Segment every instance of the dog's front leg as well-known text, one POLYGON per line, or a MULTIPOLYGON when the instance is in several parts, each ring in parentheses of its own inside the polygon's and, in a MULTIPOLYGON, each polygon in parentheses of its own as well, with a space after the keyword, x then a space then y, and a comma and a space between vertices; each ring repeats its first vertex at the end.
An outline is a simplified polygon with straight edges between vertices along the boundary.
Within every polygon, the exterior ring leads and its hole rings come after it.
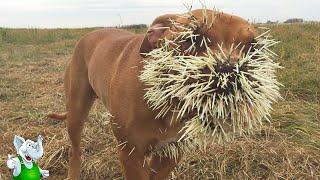
POLYGON ((145 161, 144 154, 140 153, 133 147, 126 146, 125 148, 119 150, 120 161, 122 165, 126 180, 148 180, 150 179, 149 174, 149 170, 147 165, 145 161))
POLYGON ((169 176, 169 175, 177 165, 181 159, 182 158, 182 154, 181 153, 177 159, 175 159, 168 157, 160 157, 157 155, 155 155, 152 157, 149 165, 151 170, 150 175, 151 178, 149 179, 156 180, 163 180, 168 178, 169 176))

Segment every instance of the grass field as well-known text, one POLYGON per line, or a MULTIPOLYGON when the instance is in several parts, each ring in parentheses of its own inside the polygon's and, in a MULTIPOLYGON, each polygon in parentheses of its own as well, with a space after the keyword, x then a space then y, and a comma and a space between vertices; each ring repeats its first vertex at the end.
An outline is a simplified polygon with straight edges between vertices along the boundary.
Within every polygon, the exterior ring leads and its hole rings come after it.
MULTIPOLYGON (((267 125, 251 139, 241 139, 226 145, 214 145, 209 149, 192 154, 186 154, 180 165, 171 175, 171 179, 320 179, 320 35, 320 24, 300 24, 295 25, 275 25, 270 27, 275 38, 282 42, 274 49, 279 55, 279 61, 284 68, 280 70, 278 74, 279 80, 284 86, 281 91, 284 99, 275 105, 272 114, 272 123, 267 125)), ((67 153, 69 145, 64 123, 45 118, 46 112, 59 112, 64 111, 63 76, 65 67, 71 56, 73 48, 80 37, 95 29, 58 29, 50 30, 28 29, 0 29, 0 128, 1 140, 0 159, 0 179, 10 179, 10 173, 6 166, 7 154, 14 154, 13 138, 15 134, 34 139, 40 134, 44 135, 45 156, 39 161, 40 167, 50 170, 50 179, 56 180, 65 178, 67 166, 67 153)), ((108 122, 108 116, 100 102, 96 102, 92 110, 83 135, 83 158, 82 171, 83 179, 123 179, 119 163, 116 154, 116 143, 110 130, 108 122)), ((132 30, 138 33, 142 30, 132 30)))

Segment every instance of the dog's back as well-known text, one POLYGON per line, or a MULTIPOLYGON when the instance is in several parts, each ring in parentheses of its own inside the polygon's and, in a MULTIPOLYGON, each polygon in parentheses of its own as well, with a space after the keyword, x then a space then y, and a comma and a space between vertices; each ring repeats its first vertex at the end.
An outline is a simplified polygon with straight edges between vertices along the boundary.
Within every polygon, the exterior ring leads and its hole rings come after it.
POLYGON ((100 29, 89 33, 80 39, 75 48, 75 52, 73 53, 81 54, 85 60, 86 64, 89 64, 90 60, 93 59, 92 56, 98 49, 104 48, 105 53, 106 52, 114 52, 114 55, 119 54, 124 48, 128 42, 129 41, 137 36, 137 35, 125 30, 113 28, 103 28, 105 29, 100 29))
MULTIPOLYGON (((134 85, 138 83, 138 76, 140 68, 137 67, 142 59, 139 53, 139 49, 141 42, 143 39, 143 35, 137 35, 127 31, 119 29, 102 29, 88 34, 88 35, 81 39, 77 45, 74 54, 73 61, 84 61, 88 72, 88 80, 95 93, 107 107, 111 111, 112 111, 110 103, 116 101, 112 99, 119 91, 117 86, 121 86, 120 90, 129 85, 126 89, 132 89, 134 85), (111 95, 112 91, 116 91, 111 95), (122 83, 125 84, 118 85, 122 83)), ((122 93, 122 97, 126 96, 122 93)))

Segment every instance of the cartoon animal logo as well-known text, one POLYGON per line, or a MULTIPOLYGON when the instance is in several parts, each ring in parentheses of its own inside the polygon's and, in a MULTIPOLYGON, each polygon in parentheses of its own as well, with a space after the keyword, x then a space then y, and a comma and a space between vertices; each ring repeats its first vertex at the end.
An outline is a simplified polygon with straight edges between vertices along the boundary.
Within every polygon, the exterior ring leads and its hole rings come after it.
POLYGON ((49 171, 47 170, 43 170, 37 165, 36 160, 40 159, 43 155, 43 144, 42 146, 43 136, 39 135, 36 142, 33 141, 28 139, 26 141, 23 137, 17 136, 15 134, 14 141, 15 142, 13 142, 18 154, 18 157, 13 157, 10 155, 8 155, 7 165, 9 169, 13 170, 13 180, 40 180, 41 176, 46 179, 49 175, 49 171))

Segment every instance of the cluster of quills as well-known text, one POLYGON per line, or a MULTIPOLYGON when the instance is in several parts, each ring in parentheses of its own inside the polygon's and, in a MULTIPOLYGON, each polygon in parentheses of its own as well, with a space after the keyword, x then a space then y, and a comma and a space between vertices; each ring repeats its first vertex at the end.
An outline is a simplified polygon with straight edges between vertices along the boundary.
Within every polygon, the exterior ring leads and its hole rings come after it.
MULTIPOLYGON (((177 143, 169 144, 161 150, 154 152, 161 156, 167 156, 177 159, 179 151, 187 151, 194 148, 203 146, 211 142, 226 142, 238 136, 248 135, 261 126, 263 120, 269 120, 272 103, 281 97, 279 91, 280 84, 276 79, 276 70, 281 67, 274 60, 277 55, 269 49, 277 43, 270 35, 268 31, 256 37, 251 49, 246 53, 239 53, 243 55, 238 62, 234 64, 229 63, 229 54, 222 50, 223 44, 219 44, 220 53, 213 53, 208 46, 211 40, 198 33, 199 25, 207 21, 206 12, 203 13, 204 17, 201 23, 190 12, 182 16, 191 20, 190 24, 184 25, 172 20, 172 26, 171 31, 177 28, 175 39, 163 39, 161 46, 146 54, 147 58, 140 78, 147 86, 146 93, 144 97, 152 109, 159 112, 157 118, 161 118, 168 114, 177 114, 177 120, 189 115, 190 120, 186 121, 184 126, 181 130, 182 135, 177 143), (200 47, 205 50, 204 56, 199 56, 195 53, 196 49, 195 42, 199 42, 200 37, 200 47), (179 43, 185 42, 186 38, 191 40, 190 46, 181 50, 179 43)), ((230 48, 230 54, 234 49, 239 48, 241 44, 235 45, 230 48)), ((213 22, 206 25, 211 28, 213 22)))

